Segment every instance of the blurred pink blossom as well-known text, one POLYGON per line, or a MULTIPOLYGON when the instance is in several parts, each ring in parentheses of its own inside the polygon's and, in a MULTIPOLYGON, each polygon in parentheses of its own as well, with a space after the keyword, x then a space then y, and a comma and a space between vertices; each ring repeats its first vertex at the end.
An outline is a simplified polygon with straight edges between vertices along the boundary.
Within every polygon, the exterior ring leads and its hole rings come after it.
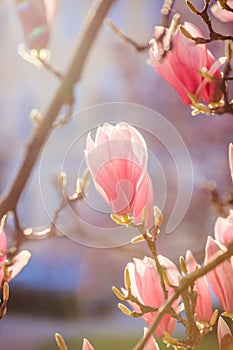
POLYGON ((227 324, 222 317, 219 317, 218 324, 217 332, 219 345, 219 349, 222 350, 228 350, 232 349, 233 345, 233 339, 230 328, 229 328, 227 324))
MULTIPOLYGON (((215 294, 218 298, 224 310, 224 311, 232 313, 233 311, 233 297, 232 299, 233 291, 233 277, 232 279, 233 271, 233 258, 232 258, 225 261, 216 267, 207 274, 208 280, 215 294)), ((219 255, 226 251, 226 247, 219 242, 215 240, 209 236, 207 240, 205 251, 205 264, 215 258, 219 255)))
POLYGON ((82 350, 94 350, 93 346, 92 346, 88 340, 84 338, 83 341, 83 343, 82 350))
MULTIPOLYGON (((195 311, 197 316, 197 320, 200 322, 203 321, 208 321, 211 319, 212 313, 212 305, 211 296, 208 283, 206 276, 204 276, 196 280, 194 287, 197 293, 197 299, 195 311)), ((187 268, 189 273, 195 271, 196 267, 200 267, 197 263, 197 262, 190 250, 188 250, 186 254, 186 260, 187 268)))
MULTIPOLYGON (((7 276, 8 274, 7 282, 8 282, 14 278, 23 268, 28 262, 30 258, 31 254, 27 250, 23 250, 15 256, 12 260, 12 264, 7 268, 7 276)), ((6 253, 7 251, 7 243, 6 236, 3 230, 0 233, 0 284, 1 286, 4 276, 4 268, 3 270, 4 265, 7 261, 6 253)))
MULTIPOLYGON (((215 102, 219 101, 221 97, 221 93, 216 84, 207 82, 207 80, 200 75, 200 71, 204 70, 214 77, 222 77, 219 68, 223 62, 223 59, 216 60, 205 44, 197 45, 190 39, 183 35, 179 26, 175 32, 171 32, 171 28, 167 29, 160 26, 155 26, 155 39, 151 39, 151 46, 149 51, 152 64, 157 73, 169 83, 177 92, 182 100, 186 105, 190 105, 191 101, 189 97, 189 92, 196 96, 197 101, 204 100, 205 103, 215 102), (163 44, 168 50, 171 40, 171 49, 168 51, 164 50, 160 41, 161 36, 164 31, 163 44)), ((204 37, 200 31, 193 23, 185 22, 183 26, 193 37, 204 37)))
POLYGON ((134 127, 124 122, 122 122, 114 126, 106 123, 101 127, 99 127, 96 134, 95 141, 88 135, 86 143, 85 158, 93 179, 96 189, 104 199, 110 206, 113 212, 119 215, 128 215, 133 213, 135 223, 141 223, 143 210, 146 209, 146 219, 145 224, 146 228, 150 228, 153 223, 153 206, 154 198, 152 182, 147 171, 147 160, 148 156, 147 147, 144 139, 140 133, 134 127))
MULTIPOLYGON (((128 263, 126 267, 129 271, 131 286, 131 293, 143 304, 152 307, 157 308, 161 307, 164 302, 164 297, 162 288, 160 282, 160 278, 153 259, 145 256, 143 260, 135 258, 134 257, 133 262, 128 263)), ((158 256, 160 263, 165 269, 169 280, 172 285, 178 285, 180 275, 174 263, 173 263, 167 258, 163 256, 158 256)), ((159 338, 163 336, 165 332, 172 333, 175 326, 175 319, 168 314, 165 314, 159 324, 155 331, 155 335, 159 338)), ((149 326, 153 321, 158 312, 148 312, 141 317, 149 326)), ((133 302, 129 302, 133 309, 138 312, 140 311, 139 306, 133 302)), ((174 288, 167 286, 168 296, 169 297, 174 294, 174 288)), ((177 310, 179 299, 177 299, 173 304, 173 308, 177 310)), ((126 295, 127 291, 123 290, 123 291, 126 295)))
POLYGON ((214 231, 215 239, 222 243, 222 244, 226 245, 232 242, 233 242, 233 212, 232 208, 229 212, 229 213, 228 217, 224 218, 222 217, 218 217, 215 224, 214 231))
POLYGON ((29 49, 34 49, 39 50, 47 47, 49 40, 52 22, 53 22, 56 11, 57 5, 57 0, 25 0, 27 1, 19 0, 14 0, 16 10, 21 23, 23 28, 26 44, 29 49))
MULTIPOLYGON (((229 212, 229 213, 228 217, 224 218, 225 217, 218 217, 216 221, 214 231, 215 239, 222 243, 222 244, 226 245, 232 242, 233 242, 233 212, 232 208, 229 212)), ((229 153, 228 151, 229 157, 229 163, 232 180, 233 180, 233 145, 231 142, 229 145, 229 153)))
MULTIPOLYGON (((215 17, 216 17, 223 22, 226 22, 233 21, 233 12, 223 9, 219 3, 218 1, 216 4, 215 4, 211 7, 211 11, 215 17)), ((226 4, 232 9, 233 9, 233 0, 228 0, 226 4)))

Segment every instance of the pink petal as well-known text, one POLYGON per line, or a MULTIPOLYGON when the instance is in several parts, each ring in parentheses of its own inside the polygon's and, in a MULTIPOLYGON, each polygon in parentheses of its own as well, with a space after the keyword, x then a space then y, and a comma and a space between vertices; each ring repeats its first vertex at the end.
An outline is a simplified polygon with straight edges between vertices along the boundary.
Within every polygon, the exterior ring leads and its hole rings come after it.
POLYGON ((84 337, 83 342, 82 350, 94 350, 93 346, 91 345, 89 341, 85 338, 84 337))
POLYGON ((214 231, 215 239, 222 243, 226 245, 232 242, 233 242, 233 212, 232 208, 229 212, 229 216, 227 217, 228 218, 218 217, 215 224, 214 231))
MULTIPOLYGON (((131 284, 131 290, 134 296, 135 296, 145 305, 153 307, 160 307, 164 302, 164 297, 162 289, 160 283, 159 275, 156 268, 155 263, 153 259, 146 256, 143 260, 134 258, 133 263, 128 263, 127 267, 129 271, 130 278, 131 284)), ((175 325, 175 321, 170 315, 166 314, 162 319, 159 324, 155 331, 155 335, 158 337, 162 337, 165 331, 170 334, 173 332, 175 325)), ((168 276, 171 281, 178 286, 178 277, 179 273, 175 265, 168 259, 159 255, 159 259, 161 263, 167 270, 168 276)), ((149 312, 142 316, 142 318, 149 326, 158 312, 149 312)), ((140 311, 138 306, 131 302, 129 303, 135 311, 140 311)), ((174 293, 174 289, 170 287, 167 287, 169 296, 174 293)), ((179 301, 180 300, 176 300, 173 305, 174 309, 177 309, 179 301)))
POLYGON ((135 198, 134 209, 133 207, 134 222, 137 224, 142 222, 142 214, 145 207, 146 213, 146 217, 145 226, 148 230, 153 224, 154 214, 153 215, 154 198, 154 194, 152 181, 147 173, 145 173, 140 181, 139 188, 137 188, 135 198))
MULTIPOLYGON (((225 312, 233 312, 233 297, 232 299, 233 291, 233 278, 232 280, 233 269, 232 260, 230 259, 225 261, 209 272, 207 275, 208 280, 215 294, 218 298, 225 312)), ((213 259, 226 250, 226 248, 220 243, 209 236, 207 240, 205 258, 205 264, 213 259)))
MULTIPOLYGON (((197 320, 201 322, 202 321, 208 321, 211 319, 212 315, 212 305, 210 289, 207 280, 206 276, 205 276, 196 280, 195 285, 195 289, 198 295, 197 300, 195 311, 197 315, 197 320)), ((195 271, 196 267, 197 266, 198 266, 197 262, 190 250, 189 249, 186 253, 186 262, 189 273, 195 271)))
POLYGON ((25 250, 24 250, 20 252, 14 259, 13 265, 9 267, 9 271, 11 271, 11 273, 9 281, 13 279, 27 264, 31 256, 31 254, 29 251, 25 250))
MULTIPOLYGON (((189 105, 190 105, 191 102, 188 96, 189 91, 187 89, 183 83, 179 80, 176 74, 173 69, 168 62, 164 60, 158 65, 154 65, 154 68, 160 76, 168 82, 176 91, 178 93, 184 104, 189 105)), ((167 55, 167 56, 170 55, 170 51, 167 55)))
POLYGON ((231 334, 231 333, 230 329, 227 324, 223 319, 222 317, 219 317, 218 324, 217 333, 219 345, 220 350, 223 350, 221 346, 222 341, 224 336, 228 334, 232 335, 231 334))
POLYGON ((5 261, 6 257, 7 243, 7 241, 6 236, 4 231, 0 232, 0 264, 1 264, 5 261))
POLYGON ((94 147, 94 143, 91 137, 90 132, 89 132, 87 137, 86 144, 86 148, 84 152, 85 152, 85 154, 91 151, 94 147))
POLYGON ((46 12, 47 21, 50 25, 53 22, 55 17, 58 4, 58 0, 44 0, 44 1, 46 12))
POLYGON ((233 145, 231 142, 229 145, 229 162, 230 170, 232 179, 233 181, 233 145))
MULTIPOLYGON (((174 45, 176 48, 175 54, 173 55, 173 59, 172 63, 173 67, 176 67, 176 73, 181 82, 182 82, 188 91, 188 92, 195 93, 198 87, 201 82, 201 77, 198 72, 205 65, 206 61, 206 47, 201 45, 197 46, 191 40, 187 38, 178 30, 176 35, 174 39, 174 45)), ((197 27, 190 23, 185 22, 184 27, 191 35, 196 36, 202 36, 201 32, 199 31, 197 27)))
MULTIPOLYGON (((226 22, 233 21, 233 12, 222 9, 222 7, 217 3, 211 7, 211 11, 215 17, 216 17, 223 22, 226 22)), ((228 6, 232 8, 233 8, 233 0, 228 0, 227 3, 228 6)))

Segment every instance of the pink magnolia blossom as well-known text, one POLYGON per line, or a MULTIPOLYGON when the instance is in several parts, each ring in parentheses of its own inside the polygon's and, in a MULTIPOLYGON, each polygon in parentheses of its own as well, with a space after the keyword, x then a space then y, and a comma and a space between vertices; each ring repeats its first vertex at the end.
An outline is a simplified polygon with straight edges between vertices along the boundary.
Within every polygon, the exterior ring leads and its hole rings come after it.
POLYGON ((229 328, 227 324, 223 319, 222 317, 219 317, 218 324, 217 332, 219 345, 219 349, 222 350, 228 350, 232 349, 233 343, 233 339, 230 328, 229 328))
MULTIPOLYGON (((215 294, 218 298, 225 312, 233 312, 233 297, 232 299, 233 291, 233 277, 232 279, 233 272, 233 258, 232 258, 225 261, 216 267, 207 274, 208 280, 215 294)), ((225 246, 224 246, 219 242, 215 240, 209 236, 207 240, 205 251, 205 264, 215 258, 220 254, 226 250, 225 246)))
MULTIPOLYGON (((206 276, 204 276, 196 280, 194 287, 197 293, 197 300, 195 310, 198 322, 204 321, 208 321, 211 319, 212 313, 212 304, 210 291, 206 276)), ((195 271, 196 267, 198 266, 197 262, 192 253, 188 250, 186 254, 186 260, 187 268, 189 273, 195 271)))
POLYGON ((232 208, 229 212, 229 213, 228 217, 224 218, 222 217, 218 217, 215 224, 214 231, 215 239, 222 243, 222 244, 226 245, 232 242, 233 242, 233 212, 232 208))
POLYGON ((88 340, 84 338, 83 341, 83 343, 82 350, 94 350, 93 346, 92 346, 88 340))
POLYGON ((39 50, 47 47, 50 35, 50 27, 55 15, 57 4, 57 0, 29 0, 25 1, 19 0, 14 0, 16 10, 23 28, 25 40, 28 48, 31 49, 35 49, 39 50))
MULTIPOLYGON (((151 39, 151 46, 149 51, 153 67, 159 75, 163 77, 177 92, 182 100, 186 105, 190 105, 191 101, 189 97, 190 93, 194 95, 198 101, 202 100, 206 103, 216 102, 220 100, 221 96, 220 90, 214 83, 210 83, 199 74, 204 69, 212 76, 217 77, 221 77, 221 74, 219 70, 220 65, 223 63, 223 58, 216 61, 214 57, 204 44, 197 45, 191 40, 182 34, 179 26, 174 33, 171 33, 171 28, 167 29, 158 25, 155 29, 155 40, 151 39), (159 41, 161 34, 165 29, 165 34, 163 40, 164 45, 169 47, 169 42, 171 39, 171 48, 163 58, 164 52, 159 41)), ((187 22, 186 21, 183 27, 194 37, 204 37, 200 31, 194 24, 187 22)))
MULTIPOLYGON (((23 268, 28 262, 30 258, 31 254, 26 250, 22 250, 21 252, 14 257, 12 261, 12 265, 9 266, 7 272, 8 277, 7 280, 8 282, 14 278, 23 268)), ((3 268, 4 265, 7 261, 6 253, 7 249, 7 243, 6 236, 3 230, 0 233, 0 284, 1 286, 4 277, 4 273, 3 268)))
MULTIPOLYGON (((212 10, 213 15, 223 22, 226 22, 233 21, 233 12, 223 9, 219 3, 218 2, 211 7, 211 12, 212 10)), ((233 0, 228 0, 226 4, 232 9, 233 9, 233 0)))
MULTIPOLYGON (((164 302, 164 297, 162 288, 160 284, 160 278, 153 259, 145 256, 143 260, 135 258, 134 257, 133 262, 128 263, 126 267, 128 269, 131 283, 131 293, 143 304, 152 307, 157 308, 161 307, 164 302)), ((175 265, 170 260, 162 256, 158 256, 160 263, 166 270, 169 280, 172 285, 178 285, 180 275, 175 265)), ((165 332, 172 333, 175 326, 175 319, 168 314, 163 316, 163 317, 154 333, 159 338, 163 336, 165 332)), ((153 321, 158 312, 148 312, 141 317, 149 326, 153 321)), ((168 296, 169 297, 174 294, 174 288, 167 286, 168 296)), ((140 311, 139 307, 136 303, 129 302, 132 307, 136 312, 140 311)), ((178 299, 173 303, 173 307, 176 311, 177 309, 179 301, 178 299)), ((127 293, 124 289, 123 293, 127 293)))
POLYGON ((146 218, 145 225, 147 229, 153 225, 153 204, 154 198, 152 182, 147 171, 147 160, 148 156, 146 143, 141 134, 133 127, 124 122, 122 122, 114 126, 106 123, 101 127, 99 127, 94 142, 89 134, 87 138, 85 154, 86 161, 92 176, 96 189, 104 199, 110 206, 114 213, 121 215, 128 215, 133 213, 135 223, 141 223, 143 210, 146 209, 146 218))

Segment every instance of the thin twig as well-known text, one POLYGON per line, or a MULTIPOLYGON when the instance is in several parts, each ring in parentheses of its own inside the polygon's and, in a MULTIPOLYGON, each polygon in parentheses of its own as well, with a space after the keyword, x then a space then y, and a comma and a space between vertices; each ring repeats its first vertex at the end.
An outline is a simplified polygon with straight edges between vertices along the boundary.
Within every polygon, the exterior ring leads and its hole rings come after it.
POLYGON ((139 52, 144 51, 149 49, 149 42, 144 44, 140 44, 125 34, 110 18, 106 18, 105 20, 105 24, 122 40, 131 45, 139 52))

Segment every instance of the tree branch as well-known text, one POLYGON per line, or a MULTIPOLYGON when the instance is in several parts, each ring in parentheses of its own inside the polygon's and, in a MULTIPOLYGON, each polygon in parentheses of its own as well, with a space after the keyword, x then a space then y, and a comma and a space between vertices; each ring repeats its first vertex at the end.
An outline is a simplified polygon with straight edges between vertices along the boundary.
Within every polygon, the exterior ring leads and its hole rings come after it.
POLYGON ((174 302, 181 294, 185 290, 199 278, 205 275, 214 268, 226 260, 230 258, 233 254, 233 242, 229 246, 227 251, 218 256, 207 264, 191 273, 183 277, 173 296, 166 300, 164 304, 160 308, 156 317, 148 330, 148 331, 144 338, 139 341, 133 349, 134 350, 143 350, 143 349, 150 337, 154 332, 159 323, 165 314, 168 313, 174 302))
POLYGON ((40 126, 36 131, 28 145, 26 150, 25 155, 14 181, 5 197, 0 201, 0 218, 9 211, 15 210, 21 195, 25 187, 42 148, 51 132, 53 122, 55 121, 63 105, 72 95, 72 91, 75 84, 80 78, 82 71, 90 49, 105 17, 114 0, 95 0, 87 15, 81 32, 78 41, 77 47, 74 56, 67 73, 64 78, 46 113, 40 126))

